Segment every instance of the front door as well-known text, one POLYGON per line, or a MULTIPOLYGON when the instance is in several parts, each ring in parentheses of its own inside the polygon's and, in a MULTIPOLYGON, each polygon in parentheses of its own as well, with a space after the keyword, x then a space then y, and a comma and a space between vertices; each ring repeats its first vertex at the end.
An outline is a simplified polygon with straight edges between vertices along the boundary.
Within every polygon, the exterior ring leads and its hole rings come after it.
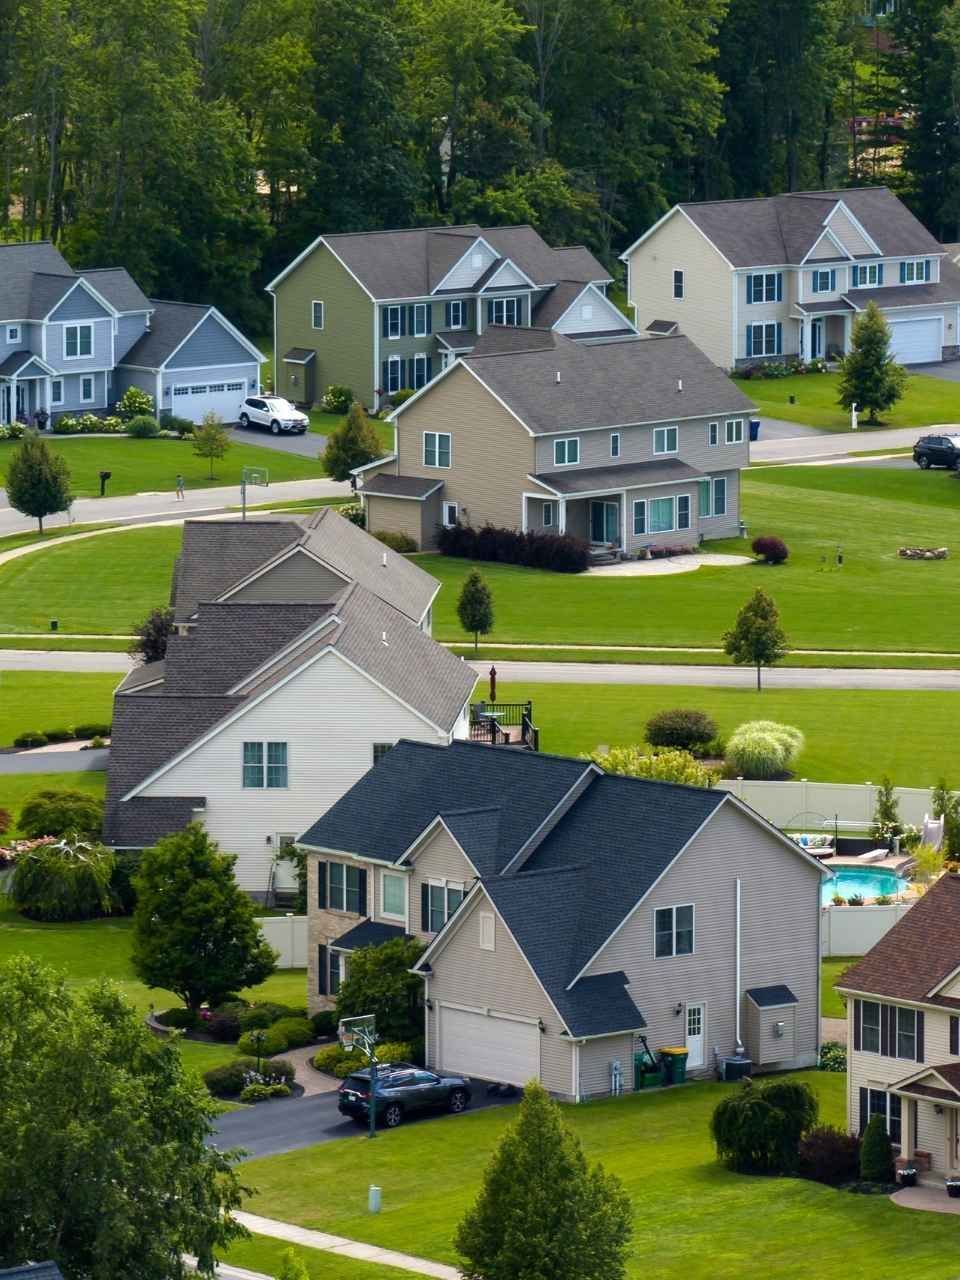
POLYGON ((591 535, 591 542, 598 544, 619 543, 619 505, 615 502, 599 501, 593 500, 591 504, 591 517, 590 521, 591 535))
POLYGON ((688 1054, 687 1063, 687 1069, 694 1069, 704 1066, 705 1006, 701 1004, 687 1004, 686 1009, 686 1032, 685 1041, 688 1054))
POLYGON ((818 319, 811 322, 811 359, 815 359, 821 356, 823 348, 823 321, 818 319))

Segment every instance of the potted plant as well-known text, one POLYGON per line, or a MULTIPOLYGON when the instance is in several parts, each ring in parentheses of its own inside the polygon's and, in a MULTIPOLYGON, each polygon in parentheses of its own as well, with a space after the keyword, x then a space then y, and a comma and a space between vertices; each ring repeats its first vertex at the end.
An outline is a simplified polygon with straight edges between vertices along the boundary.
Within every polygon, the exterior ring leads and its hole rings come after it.
POLYGON ((898 1169, 898 1182, 901 1187, 911 1187, 917 1184, 918 1171, 916 1167, 912 1165, 908 1165, 898 1169))
POLYGON ((949 1197, 954 1198, 960 1198, 960 1177, 947 1177, 945 1180, 945 1186, 949 1197))

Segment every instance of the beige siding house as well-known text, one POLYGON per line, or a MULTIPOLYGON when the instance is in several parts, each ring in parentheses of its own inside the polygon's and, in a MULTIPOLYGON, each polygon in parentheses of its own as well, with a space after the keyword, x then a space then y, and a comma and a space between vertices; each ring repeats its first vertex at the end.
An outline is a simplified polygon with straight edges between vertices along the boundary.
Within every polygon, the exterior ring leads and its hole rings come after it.
POLYGON ((693 1077, 723 1072, 725 1058, 749 1059, 755 1070, 796 1068, 816 1063, 819 1044, 819 910, 821 869, 814 859, 727 793, 613 777, 581 761, 537 754, 516 755, 460 741, 440 749, 403 741, 299 839, 312 862, 310 1004, 319 1008, 331 1001, 330 974, 342 979, 345 952, 407 933, 428 944, 416 967, 424 979, 428 1064, 436 1070, 521 1086, 534 1077, 560 1098, 574 1099, 632 1090, 635 1052, 685 1045, 693 1077), (327 885, 343 881, 332 865, 353 865, 363 887, 346 917, 331 918, 327 885), (384 874, 399 881, 389 892, 392 917, 369 888, 384 874))
POLYGON ((955 355, 960 341, 960 272, 947 252, 886 187, 784 194, 768 198, 679 204, 621 254, 627 268, 627 290, 639 331, 650 334, 676 331, 688 335, 718 366, 729 368, 770 360, 836 358, 849 350, 854 319, 871 300, 880 307, 891 328, 893 354, 903 364, 923 364, 955 355))

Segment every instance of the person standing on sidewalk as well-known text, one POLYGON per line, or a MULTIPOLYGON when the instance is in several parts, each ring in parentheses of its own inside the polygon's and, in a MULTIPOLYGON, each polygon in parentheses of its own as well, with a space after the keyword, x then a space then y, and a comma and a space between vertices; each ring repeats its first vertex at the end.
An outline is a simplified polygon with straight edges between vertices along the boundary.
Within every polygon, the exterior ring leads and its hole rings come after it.
POLYGON ((185 484, 184 477, 178 473, 176 477, 176 497, 177 501, 184 501, 184 488, 185 484))

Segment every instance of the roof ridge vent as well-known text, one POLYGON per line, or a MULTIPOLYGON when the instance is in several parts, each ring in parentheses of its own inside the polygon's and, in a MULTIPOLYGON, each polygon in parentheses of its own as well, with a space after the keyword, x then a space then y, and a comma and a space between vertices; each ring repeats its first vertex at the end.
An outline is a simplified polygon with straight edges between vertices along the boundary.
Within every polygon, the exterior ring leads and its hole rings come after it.
POLYGON ((682 378, 677 378, 677 392, 682 394, 683 388, 683 382, 682 378))
POLYGON ((389 648, 389 643, 387 637, 387 632, 382 630, 381 641, 382 645, 389 648))
POLYGON ((558 385, 561 381, 561 374, 559 370, 556 373, 556 382, 558 385))

